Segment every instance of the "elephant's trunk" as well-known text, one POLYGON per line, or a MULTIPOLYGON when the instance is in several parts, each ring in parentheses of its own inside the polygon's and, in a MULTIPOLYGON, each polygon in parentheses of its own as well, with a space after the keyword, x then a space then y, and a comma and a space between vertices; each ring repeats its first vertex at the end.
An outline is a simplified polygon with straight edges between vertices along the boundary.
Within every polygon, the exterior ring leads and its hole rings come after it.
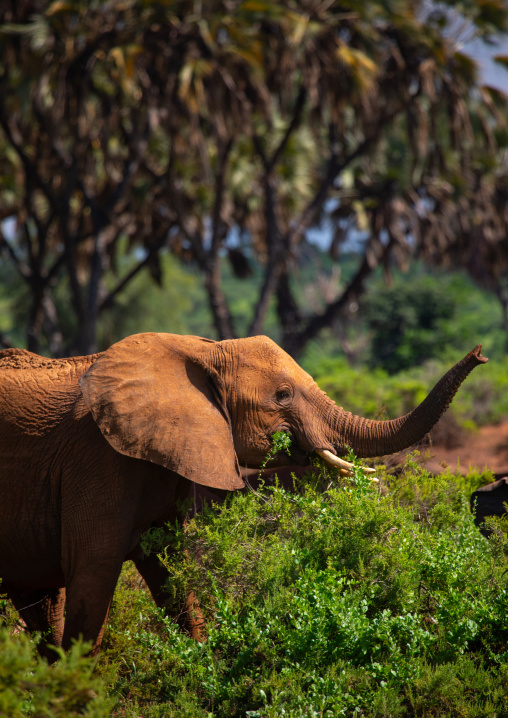
POLYGON ((422 439, 437 422, 449 405, 462 382, 477 365, 488 362, 488 358, 481 356, 481 345, 478 345, 444 375, 421 404, 411 412, 397 419, 382 421, 371 420, 356 416, 338 407, 334 407, 332 422, 334 426, 335 438, 331 441, 339 456, 345 454, 344 444, 350 446, 359 458, 379 456, 395 453, 411 446, 422 439))

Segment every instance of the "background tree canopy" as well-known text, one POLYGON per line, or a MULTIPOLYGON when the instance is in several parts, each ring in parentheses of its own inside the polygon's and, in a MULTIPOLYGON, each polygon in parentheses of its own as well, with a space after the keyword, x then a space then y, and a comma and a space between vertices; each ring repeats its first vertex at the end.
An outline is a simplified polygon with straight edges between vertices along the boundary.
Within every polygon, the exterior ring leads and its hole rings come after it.
POLYGON ((446 267, 461 264, 500 300, 508 332, 507 168, 506 96, 479 83, 476 64, 460 50, 458 31, 485 38, 508 28, 508 10, 503 0, 473 0, 463 5, 459 24, 451 2, 333 2, 322 0, 270 2, 102 1, 11 0, 0 9, 0 238, 2 273, 12 282, 12 267, 22 280, 12 291, 29 348, 57 354, 90 352, 113 338, 107 318, 142 271, 162 285, 166 271, 175 282, 176 265, 167 262, 170 253, 194 269, 168 303, 168 315, 199 276, 218 339, 261 333, 270 321, 282 346, 296 357, 321 331, 355 311, 369 275, 381 265, 386 273, 417 258, 446 267), (250 295, 251 301, 233 305, 224 283, 231 273, 239 280, 236 294, 250 295), (322 288, 317 301, 309 302, 303 281, 322 288), (309 243, 310 231, 319 229, 320 252, 309 243))

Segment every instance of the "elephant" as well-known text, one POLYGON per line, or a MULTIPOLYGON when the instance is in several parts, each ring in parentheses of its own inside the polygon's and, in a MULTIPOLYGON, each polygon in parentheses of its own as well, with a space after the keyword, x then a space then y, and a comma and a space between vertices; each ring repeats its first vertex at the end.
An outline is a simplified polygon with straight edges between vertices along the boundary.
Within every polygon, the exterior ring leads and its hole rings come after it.
POLYGON ((474 517, 474 523, 485 537, 489 537, 493 531, 485 527, 485 519, 492 516, 502 516, 508 513, 508 477, 504 476, 499 479, 486 485, 480 487, 470 496, 470 507, 474 517))
POLYGON ((68 648, 79 635, 92 644, 92 656, 99 652, 112 597, 124 560, 133 559, 157 601, 163 580, 157 561, 143 555, 139 540, 144 531, 167 520, 184 521, 177 505, 201 490, 212 496, 244 488, 243 472, 261 467, 271 447, 271 438, 276 431, 288 432, 292 441, 289 453, 281 452, 272 459, 270 467, 307 466, 315 453, 347 472, 350 465, 342 459, 350 446, 359 458, 383 456, 405 449, 423 438, 447 408, 460 385, 473 368, 487 361, 478 345, 444 375, 421 404, 405 416, 383 422, 354 415, 337 406, 287 353, 265 336, 220 341, 162 333, 142 333, 125 338, 99 354, 53 360, 19 349, 0 351, 0 575, 2 587, 22 615, 29 630, 43 632, 40 652, 51 660, 57 657, 50 645, 68 648))

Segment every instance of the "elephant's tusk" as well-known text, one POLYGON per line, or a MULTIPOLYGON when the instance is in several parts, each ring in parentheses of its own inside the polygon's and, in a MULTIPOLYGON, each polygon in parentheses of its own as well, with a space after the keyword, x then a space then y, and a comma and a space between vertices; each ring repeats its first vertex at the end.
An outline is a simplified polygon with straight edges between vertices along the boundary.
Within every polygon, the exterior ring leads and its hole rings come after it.
MULTIPOLYGON (((329 464, 338 468, 339 468, 341 474, 346 475, 350 475, 353 468, 353 464, 333 454, 327 450, 322 450, 316 449, 316 453, 324 460, 329 464)), ((363 470, 367 473, 373 473, 375 469, 368 467, 363 467, 363 470)), ((372 478, 373 481, 377 481, 377 479, 372 478)))
POLYGON ((349 470, 353 468, 353 464, 333 454, 329 450, 324 450, 316 449, 316 453, 328 463, 336 467, 349 470))

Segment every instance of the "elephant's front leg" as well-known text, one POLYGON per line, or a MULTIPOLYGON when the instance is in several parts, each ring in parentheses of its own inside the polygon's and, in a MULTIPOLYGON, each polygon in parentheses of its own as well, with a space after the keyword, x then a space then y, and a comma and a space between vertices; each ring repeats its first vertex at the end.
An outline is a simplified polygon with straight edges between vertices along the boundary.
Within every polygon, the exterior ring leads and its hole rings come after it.
POLYGON ((130 547, 137 543, 141 530, 136 528, 136 516, 143 486, 143 481, 130 480, 129 470, 131 459, 127 460, 115 452, 99 436, 100 442, 96 449, 85 456, 81 464, 77 465, 78 454, 66 469, 62 482, 61 531, 61 569, 64 576, 67 595, 65 623, 62 645, 65 650, 69 650, 73 640, 82 637, 84 641, 92 643, 91 654, 96 656, 99 652, 111 602, 123 563, 130 547))
MULTIPOLYGON (((157 554, 153 553, 146 555, 139 544, 128 557, 133 560, 139 572, 145 581, 157 606, 163 608, 177 623, 181 629, 189 634, 196 640, 202 642, 206 639, 205 621, 197 598, 193 590, 189 590, 182 604, 171 606, 167 589, 168 573, 166 569, 162 564, 157 554)), ((161 527, 176 520, 185 528, 190 517, 203 511, 205 505, 214 503, 220 505, 224 502, 229 492, 201 486, 187 480, 180 480, 177 493, 170 512, 152 525, 161 527)), ((170 553, 174 550, 169 546, 165 549, 170 553)))
POLYGON ((98 561, 83 563, 78 563, 72 574, 67 577, 67 598, 65 624, 62 642, 63 649, 68 650, 71 646, 73 641, 81 636, 83 640, 92 642, 91 655, 97 655, 100 650, 103 634, 116 584, 119 577, 122 565, 122 558, 98 561))

